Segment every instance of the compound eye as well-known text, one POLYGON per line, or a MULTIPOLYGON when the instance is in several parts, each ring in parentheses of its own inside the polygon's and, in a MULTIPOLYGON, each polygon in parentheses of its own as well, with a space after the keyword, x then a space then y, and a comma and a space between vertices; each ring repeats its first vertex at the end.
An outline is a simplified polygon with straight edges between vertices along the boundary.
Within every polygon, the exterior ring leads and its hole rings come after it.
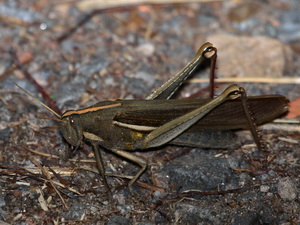
POLYGON ((75 118, 74 120, 73 116, 70 116, 67 118, 69 123, 72 127, 75 126, 75 118))

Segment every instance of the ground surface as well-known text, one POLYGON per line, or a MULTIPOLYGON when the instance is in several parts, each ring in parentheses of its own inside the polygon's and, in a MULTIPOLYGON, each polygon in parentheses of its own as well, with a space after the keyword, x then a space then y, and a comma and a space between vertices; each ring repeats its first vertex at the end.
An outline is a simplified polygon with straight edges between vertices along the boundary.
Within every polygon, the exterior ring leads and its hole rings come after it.
MULTIPOLYGON (((207 150, 185 147, 166 146, 142 153, 135 153, 149 159, 150 166, 130 193, 126 186, 128 178, 120 176, 109 176, 108 181, 113 190, 113 201, 110 201, 99 174, 95 173, 94 155, 87 143, 69 161, 66 156, 67 146, 57 129, 57 122, 41 119, 50 115, 11 83, 16 82, 34 95, 46 102, 47 98, 40 95, 43 90, 53 98, 57 107, 61 110, 82 108, 103 100, 120 98, 141 99, 173 75, 186 64, 200 46, 207 41, 212 42, 218 49, 219 60, 217 73, 219 78, 219 91, 231 83, 237 82, 247 90, 248 95, 269 94, 283 94, 292 101, 292 120, 299 120, 299 111, 296 107, 299 96, 300 58, 300 6, 298 0, 284 1, 215 1, 204 3, 148 5, 140 5, 115 8, 108 11, 98 10, 91 14, 87 11, 100 5, 83 6, 81 0, 77 4, 61 1, 49 6, 48 1, 13 1, 0 1, 0 101, 0 221, 12 224, 233 224, 300 224, 300 211, 299 190, 300 186, 299 145, 300 134, 299 125, 291 123, 269 124, 261 128, 264 139, 268 144, 268 149, 259 154, 248 131, 239 132, 243 146, 234 150, 207 150), (42 87, 39 92, 30 77, 37 81, 42 87), (86 21, 82 25, 76 26, 81 21, 86 21)), ((105 150, 104 155, 105 166, 109 174, 134 175, 139 168, 105 150)), ((208 70, 197 76, 185 86, 177 97, 201 97, 199 90, 207 88, 207 83, 198 83, 203 78, 207 78, 208 70)))

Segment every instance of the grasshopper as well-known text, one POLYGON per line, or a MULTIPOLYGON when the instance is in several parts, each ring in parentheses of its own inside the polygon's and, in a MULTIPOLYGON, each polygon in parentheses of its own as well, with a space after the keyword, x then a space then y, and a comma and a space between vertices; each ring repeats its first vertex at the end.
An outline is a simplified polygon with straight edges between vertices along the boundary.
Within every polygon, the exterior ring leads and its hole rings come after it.
MULTIPOLYGON (((255 126, 269 122, 283 114, 288 110, 288 100, 282 95, 270 95, 247 97, 244 89, 235 84, 229 86, 217 97, 210 99, 170 99, 175 92, 196 68, 210 60, 216 60, 217 49, 211 43, 204 43, 194 57, 182 70, 143 100, 121 100, 100 102, 89 107, 77 110, 69 110, 60 115, 41 102, 40 103, 58 117, 60 130, 66 141, 77 149, 85 141, 90 142, 95 153, 97 167, 103 179, 105 185, 110 192, 109 186, 106 180, 100 147, 108 149, 116 154, 137 164, 141 167, 139 171, 130 181, 128 185, 132 186, 147 168, 147 160, 132 153, 132 151, 153 148, 169 143, 171 144, 205 148, 236 148, 236 137, 232 131, 239 129, 249 129, 252 133, 255 142, 259 150, 263 148, 255 126), (250 110, 256 117, 255 124, 250 114, 250 110)), ((26 93, 38 101, 34 96, 21 88, 26 93)))

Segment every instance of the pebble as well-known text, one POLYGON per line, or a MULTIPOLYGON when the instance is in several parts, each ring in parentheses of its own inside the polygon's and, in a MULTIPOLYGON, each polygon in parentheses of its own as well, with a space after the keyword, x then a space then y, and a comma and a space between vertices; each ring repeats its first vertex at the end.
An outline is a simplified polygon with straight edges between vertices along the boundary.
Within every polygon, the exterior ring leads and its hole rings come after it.
POLYGON ((296 199, 297 197, 297 188, 294 182, 288 177, 284 177, 279 180, 278 187, 278 193, 280 197, 284 200, 292 201, 296 199))
POLYGON ((260 188, 260 191, 263 192, 268 192, 270 188, 270 187, 266 185, 262 185, 260 188))
POLYGON ((267 174, 261 174, 259 177, 260 180, 262 181, 266 181, 268 179, 269 175, 267 174))
POLYGON ((262 36, 254 37, 247 37, 224 34, 217 34, 209 37, 208 39, 212 44, 218 48, 218 74, 219 74, 225 77, 275 77, 282 77, 283 75, 287 75, 286 66, 292 61, 292 51, 288 46, 277 40, 272 38, 262 36), (268 66, 266 66, 266 62, 268 62, 268 66))

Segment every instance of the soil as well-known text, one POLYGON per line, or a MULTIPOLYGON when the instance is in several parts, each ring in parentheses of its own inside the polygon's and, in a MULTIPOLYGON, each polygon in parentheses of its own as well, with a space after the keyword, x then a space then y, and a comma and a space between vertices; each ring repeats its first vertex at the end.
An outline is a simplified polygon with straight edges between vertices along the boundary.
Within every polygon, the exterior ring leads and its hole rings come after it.
MULTIPOLYGON (((298 0, 260 1, 196 1, 192 3, 145 4, 110 6, 101 9, 94 5, 87 8, 81 5, 82 1, 62 1, 54 3, 46 1, 27 1, 5 0, 0 2, 0 184, 0 224, 137 224, 141 225, 162 224, 300 224, 300 167, 299 163, 300 149, 299 103, 300 91, 300 4, 298 0), (87 107, 100 101, 120 99, 142 99, 179 71, 193 56, 204 42, 212 42, 218 49, 216 94, 220 93, 228 84, 237 82, 246 89, 248 96, 278 94, 286 96, 291 102, 294 114, 283 118, 280 123, 270 123, 259 128, 267 147, 259 152, 249 131, 238 131, 240 146, 236 149, 205 149, 167 145, 141 152, 133 152, 149 161, 148 169, 130 190, 127 186, 129 181, 139 170, 138 166, 113 154, 109 150, 101 149, 108 182, 113 192, 110 197, 95 166, 94 154, 89 142, 76 149, 69 146, 58 131, 59 125, 50 113, 14 85, 13 81, 60 113, 70 109, 77 109, 87 107)), ((207 98, 209 69, 197 72, 180 90, 176 98, 207 98)))

